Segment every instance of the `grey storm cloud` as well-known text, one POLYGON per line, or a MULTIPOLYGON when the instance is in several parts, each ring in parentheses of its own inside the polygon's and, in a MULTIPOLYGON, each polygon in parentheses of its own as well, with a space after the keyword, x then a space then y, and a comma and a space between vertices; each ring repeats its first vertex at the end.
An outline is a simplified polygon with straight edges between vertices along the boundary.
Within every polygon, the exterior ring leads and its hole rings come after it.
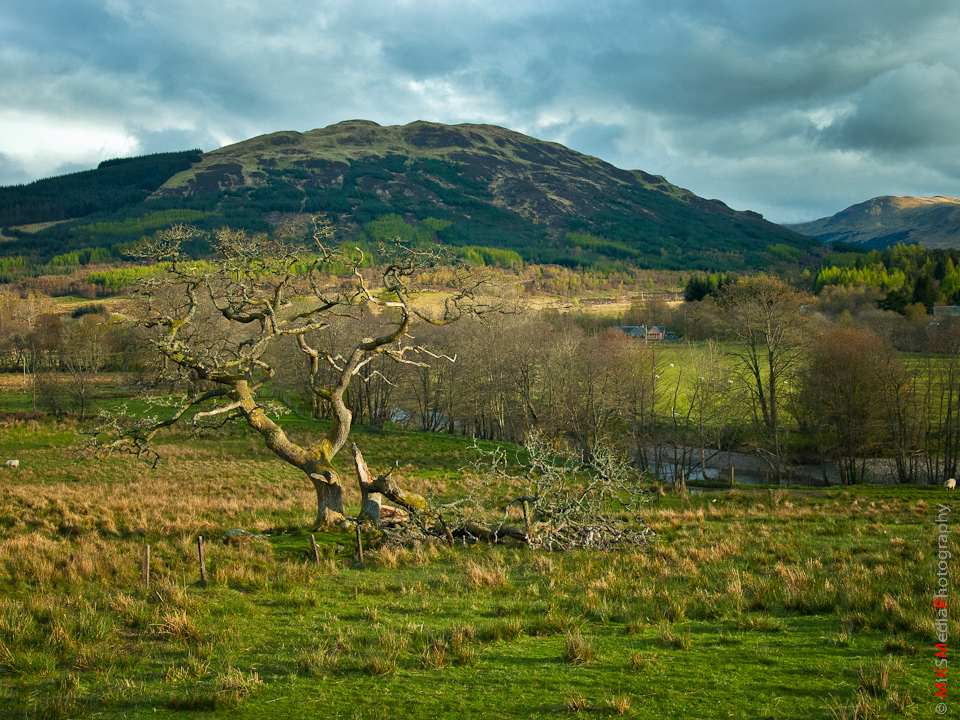
POLYGON ((960 71, 942 64, 927 66, 912 62, 875 77, 853 97, 853 109, 837 126, 833 139, 838 145, 895 153, 913 153, 926 150, 939 152, 955 144, 960 133, 960 71))
POLYGON ((779 221, 811 220, 880 194, 960 195, 960 9, 953 0, 845 0, 839 3, 820 0, 598 0, 588 5, 567 0, 354 0, 244 0, 228 4, 204 0, 35 0, 0 7, 0 183, 20 182, 109 157, 199 147, 206 149, 283 129, 306 130, 357 117, 391 125, 421 120, 499 124, 593 154, 621 167, 642 169, 738 208, 758 210, 779 221))

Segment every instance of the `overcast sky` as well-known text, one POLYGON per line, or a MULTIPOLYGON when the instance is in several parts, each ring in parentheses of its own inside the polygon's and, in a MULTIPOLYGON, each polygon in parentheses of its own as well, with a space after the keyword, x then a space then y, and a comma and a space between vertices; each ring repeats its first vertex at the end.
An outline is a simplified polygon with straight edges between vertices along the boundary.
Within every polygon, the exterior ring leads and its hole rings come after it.
POLYGON ((0 4, 0 186, 91 167, 108 158, 198 147, 206 151, 272 131, 312 129, 359 117, 390 126, 420 120, 496 124, 597 156, 625 169, 641 169, 741 210, 755 210, 778 222, 810 221, 879 195, 960 195, 960 4, 955 0, 250 0, 13 0, 0 4))

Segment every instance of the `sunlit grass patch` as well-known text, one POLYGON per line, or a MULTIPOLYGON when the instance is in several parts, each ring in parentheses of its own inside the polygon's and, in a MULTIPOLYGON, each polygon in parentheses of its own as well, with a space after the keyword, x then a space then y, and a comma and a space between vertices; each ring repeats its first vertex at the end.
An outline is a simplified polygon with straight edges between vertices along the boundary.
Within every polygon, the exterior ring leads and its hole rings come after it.
MULTIPOLYGON (((915 715, 923 656, 935 628, 921 599, 930 588, 929 499, 920 514, 915 496, 834 490, 773 492, 742 487, 704 499, 666 496, 644 516, 664 533, 650 548, 603 552, 557 552, 421 543, 372 547, 362 568, 352 564, 352 535, 313 533, 313 489, 237 433, 224 444, 182 435, 171 441, 170 460, 153 471, 119 461, 70 473, 60 452, 34 447, 36 465, 0 490, 0 705, 27 716, 138 716, 187 709, 255 716, 378 716, 367 700, 371 684, 385 686, 411 719, 442 716, 484 717, 494 691, 500 715, 520 718, 563 713, 568 697, 592 716, 643 716, 649 706, 666 718, 709 716, 719 703, 746 717, 823 718, 858 706, 915 715), (793 694, 794 708, 756 694, 773 677, 793 694), (266 536, 236 545, 221 544, 221 534, 236 527, 266 536), (200 585, 196 536, 204 535, 208 584, 200 585), (144 587, 139 568, 145 544, 151 547, 151 584, 144 587), (694 660, 713 670, 703 678, 673 670, 694 660), (320 544, 320 564, 313 564, 309 534, 320 544), (687 715, 670 703, 683 692, 687 715), (883 669, 883 658, 903 662, 883 669)), ((416 433, 398 435, 412 461, 404 477, 452 496, 458 489, 456 440, 423 439, 429 471, 419 478, 416 433)), ((383 459, 395 453, 387 432, 368 438, 383 459)))

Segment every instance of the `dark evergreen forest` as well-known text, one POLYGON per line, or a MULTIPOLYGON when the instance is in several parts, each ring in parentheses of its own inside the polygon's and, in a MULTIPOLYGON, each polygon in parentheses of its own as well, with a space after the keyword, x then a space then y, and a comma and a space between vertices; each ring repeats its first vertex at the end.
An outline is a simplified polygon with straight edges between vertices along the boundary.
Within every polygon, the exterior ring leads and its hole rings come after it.
POLYGON ((116 211, 140 203, 176 173, 186 170, 201 157, 201 150, 182 151, 103 161, 95 170, 79 172, 41 180, 28 184, 0 188, 0 227, 29 224, 60 221, 116 211))

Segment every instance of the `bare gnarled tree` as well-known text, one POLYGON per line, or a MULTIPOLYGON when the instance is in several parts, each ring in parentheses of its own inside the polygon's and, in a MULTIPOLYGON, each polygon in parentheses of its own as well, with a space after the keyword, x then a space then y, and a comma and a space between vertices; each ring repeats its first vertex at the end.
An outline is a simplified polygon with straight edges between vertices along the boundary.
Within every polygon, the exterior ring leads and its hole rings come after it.
POLYGON ((311 216, 308 220, 286 227, 272 237, 222 228, 211 239, 218 258, 210 262, 191 262, 182 258, 182 244, 200 233, 191 227, 176 226, 159 234, 140 248, 141 257, 170 264, 166 274, 141 281, 138 291, 143 303, 137 322, 151 331, 152 345, 163 361, 166 381, 186 381, 188 390, 180 403, 162 417, 109 416, 96 443, 96 452, 150 453, 150 441, 158 431, 182 420, 202 424, 240 415, 278 457, 301 470, 311 481, 317 493, 317 526, 335 524, 343 519, 342 488, 332 461, 348 439, 353 417, 343 398, 354 377, 375 358, 383 355, 401 363, 419 364, 428 352, 409 333, 417 323, 448 324, 468 314, 493 308, 478 298, 486 281, 474 271, 456 270, 444 292, 423 296, 417 283, 418 272, 440 261, 436 251, 406 246, 399 242, 386 250, 375 273, 363 267, 365 258, 359 250, 351 254, 329 244, 333 228, 320 216, 311 216), (296 444, 270 415, 271 404, 260 396, 265 385, 276 373, 267 350, 283 342, 298 349, 308 359, 311 392, 331 407, 332 424, 326 435, 310 445, 296 444), (379 318, 378 333, 336 353, 317 349, 316 339, 334 317, 357 318, 372 312, 379 318), (330 269, 339 268, 338 278, 330 269))

